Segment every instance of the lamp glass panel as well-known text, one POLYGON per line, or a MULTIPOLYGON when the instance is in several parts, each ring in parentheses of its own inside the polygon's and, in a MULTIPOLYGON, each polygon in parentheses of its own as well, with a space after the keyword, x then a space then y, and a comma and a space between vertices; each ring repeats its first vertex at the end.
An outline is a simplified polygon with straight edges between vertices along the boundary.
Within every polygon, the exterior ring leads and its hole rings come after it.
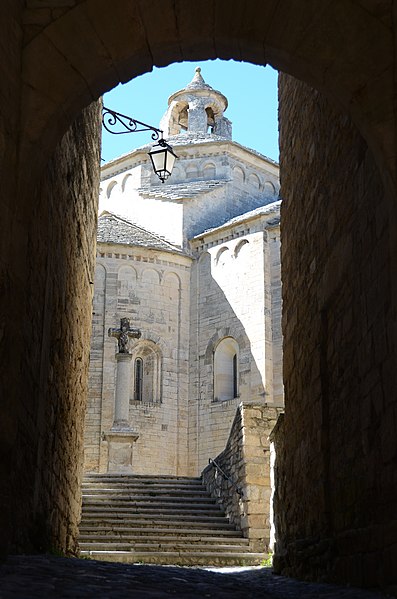
POLYGON ((164 170, 166 163, 166 159, 167 151, 166 149, 162 149, 160 150, 151 152, 150 155, 153 165, 154 169, 156 172, 164 170))
POLYGON ((171 173, 173 169, 176 157, 172 152, 168 151, 167 156, 166 169, 171 175, 171 173))

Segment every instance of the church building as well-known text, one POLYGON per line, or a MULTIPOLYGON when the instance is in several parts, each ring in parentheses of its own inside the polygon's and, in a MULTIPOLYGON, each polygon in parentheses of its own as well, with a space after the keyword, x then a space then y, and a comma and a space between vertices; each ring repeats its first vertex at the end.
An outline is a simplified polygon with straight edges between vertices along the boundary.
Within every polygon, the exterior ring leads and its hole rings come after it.
POLYGON ((160 126, 177 157, 172 175, 162 185, 152 170, 145 145, 103 165, 100 196, 88 404, 85 427, 85 471, 91 473, 121 473, 196 476, 225 449, 238 407, 242 404, 259 406, 275 415, 283 406, 281 313, 279 171, 277 163, 233 140, 231 123, 224 114, 228 105, 227 97, 206 84, 198 67, 192 81, 169 98, 168 107, 160 126))

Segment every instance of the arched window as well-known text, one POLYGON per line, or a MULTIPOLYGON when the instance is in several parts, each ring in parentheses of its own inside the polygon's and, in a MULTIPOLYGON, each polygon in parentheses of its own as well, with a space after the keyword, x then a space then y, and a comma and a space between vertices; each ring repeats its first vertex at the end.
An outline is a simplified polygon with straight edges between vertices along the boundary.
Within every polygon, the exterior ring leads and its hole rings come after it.
POLYGON ((185 133, 188 128, 188 104, 186 103, 176 102, 173 107, 170 115, 168 125, 165 121, 163 124, 164 128, 168 128, 168 134, 172 136, 185 133))
POLYGON ((230 337, 226 337, 220 341, 215 350, 214 357, 214 399, 217 401, 223 401, 233 399, 238 397, 238 345, 234 338, 230 337))
POLYGON ((146 340, 137 344, 133 353, 134 359, 134 365, 132 375, 132 386, 131 399, 136 401, 161 403, 161 353, 159 348, 155 343, 146 340))
POLYGON ((214 113, 213 109, 211 107, 207 107, 206 109, 207 117, 207 132, 209 133, 213 133, 215 124, 215 120, 214 113))
POLYGON ((238 395, 237 373, 237 354, 234 354, 233 359, 233 397, 237 397, 238 395))
POLYGON ((142 358, 138 357, 135 361, 134 368, 135 372, 134 373, 134 400, 138 401, 142 401, 143 379, 143 362, 142 358))

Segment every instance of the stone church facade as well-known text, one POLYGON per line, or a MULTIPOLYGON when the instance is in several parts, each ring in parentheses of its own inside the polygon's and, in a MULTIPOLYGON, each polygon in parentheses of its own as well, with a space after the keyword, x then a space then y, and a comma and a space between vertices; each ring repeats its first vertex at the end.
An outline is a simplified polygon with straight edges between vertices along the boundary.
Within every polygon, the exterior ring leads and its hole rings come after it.
POLYGON ((260 154, 233 141, 231 122, 223 115, 227 108, 227 98, 206 84, 198 68, 193 79, 185 88, 171 96, 161 126, 178 157, 173 174, 164 184, 159 183, 152 171, 145 146, 106 164, 102 170, 94 295, 88 406, 85 427, 85 472, 132 472, 137 474, 198 475, 226 446, 238 406, 250 404, 268 409, 272 419, 283 405, 281 315, 280 240, 280 213, 278 165, 260 154), (119 327, 122 318, 127 318, 131 327, 139 330, 139 337, 130 339, 128 364, 123 366, 129 436, 115 426, 115 410, 121 367, 116 340, 108 331, 119 327), (122 457, 115 463, 112 457, 116 451, 122 457))

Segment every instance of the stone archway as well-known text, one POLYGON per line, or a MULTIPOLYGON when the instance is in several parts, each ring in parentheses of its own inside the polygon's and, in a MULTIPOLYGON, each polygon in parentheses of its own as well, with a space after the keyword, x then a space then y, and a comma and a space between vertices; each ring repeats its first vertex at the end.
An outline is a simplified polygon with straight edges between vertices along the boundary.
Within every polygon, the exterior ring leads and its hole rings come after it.
POLYGON ((29 9, 25 27, 26 44, 23 51, 22 68, 22 137, 21 160, 45 163, 58 140, 83 107, 120 82, 124 82, 157 66, 164 66, 176 61, 218 58, 243 60, 259 64, 270 64, 279 70, 288 73, 320 90, 348 111, 372 150, 385 179, 396 180, 393 71, 393 12, 389 5, 370 1, 364 6, 350 0, 343 2, 296 3, 290 0, 258 2, 251 0, 243 3, 199 0, 193 4, 159 0, 141 1, 117 0, 109 4, 106 0, 83 0, 68 4, 61 11, 50 10, 52 3, 48 0, 45 14, 29 9))
MULTIPOLYGON (((291 0, 233 3, 220 0, 190 2, 129 0, 77 0, 63 3, 43 1, 39 9, 32 0, 22 12, 22 2, 5 2, 7 36, 9 53, 3 57, 4 73, 0 106, 9 119, 0 119, 0 144, 3 232, 0 242, 1 366, 5 381, 2 390, 5 431, 1 439, 4 456, 1 473, 9 494, 1 494, 0 537, 10 539, 6 549, 48 548, 54 540, 60 549, 73 549, 78 518, 78 470, 80 431, 73 423, 82 413, 64 416, 73 399, 85 386, 79 371, 87 365, 84 344, 88 337, 89 292, 95 219, 94 199, 87 200, 81 168, 79 144, 93 134, 94 108, 86 121, 74 121, 84 108, 118 83, 174 61, 220 58, 242 60, 271 65, 315 87, 349 113, 373 153, 387 193, 390 210, 388 238, 383 242, 388 262, 381 262, 381 246, 373 267, 389 268, 396 255, 396 220, 393 207, 397 167, 396 150, 395 23, 392 3, 373 0, 301 3, 291 0), (61 436, 63 446, 73 450, 61 466, 53 449, 61 436), (58 429, 46 431, 46 411, 58 412, 58 429), (68 478, 64 475, 72 462, 74 470, 68 478), (66 370, 74 370, 72 386, 66 370), (56 185, 62 176, 69 186, 56 185), (46 218, 44 235, 40 224, 46 218), (46 501, 41 503, 43 488, 46 501)), ((390 362, 377 365, 381 373, 377 394, 385 404, 373 406, 374 420, 389 423, 379 449, 383 462, 379 490, 390 507, 394 498, 391 484, 394 430, 391 400, 395 391, 394 370, 390 362)), ((396 276, 387 289, 390 313, 377 313, 374 295, 364 294, 364 303, 372 302, 373 329, 378 321, 388 324, 385 344, 375 335, 378 352, 395 356, 396 276)), ((324 313, 319 334, 322 350, 319 371, 326 369, 328 326, 324 313)), ((384 547, 379 540, 386 578, 392 571, 392 553, 382 554, 384 547)), ((291 308, 291 322, 299 320, 299 314, 291 308)), ((91 194, 98 180, 90 174, 91 194)), ((331 432, 327 430, 322 443, 330 443, 331 432)), ((348 572, 340 572, 340 579, 351 580, 348 572)), ((391 531, 389 548, 397 539, 391 531)), ((294 359, 294 348, 289 348, 289 359, 294 359)), ((332 268, 339 267, 337 255, 332 268)), ((370 391, 376 384, 369 378, 370 391)), ((94 155, 94 147, 84 149, 94 155)))

